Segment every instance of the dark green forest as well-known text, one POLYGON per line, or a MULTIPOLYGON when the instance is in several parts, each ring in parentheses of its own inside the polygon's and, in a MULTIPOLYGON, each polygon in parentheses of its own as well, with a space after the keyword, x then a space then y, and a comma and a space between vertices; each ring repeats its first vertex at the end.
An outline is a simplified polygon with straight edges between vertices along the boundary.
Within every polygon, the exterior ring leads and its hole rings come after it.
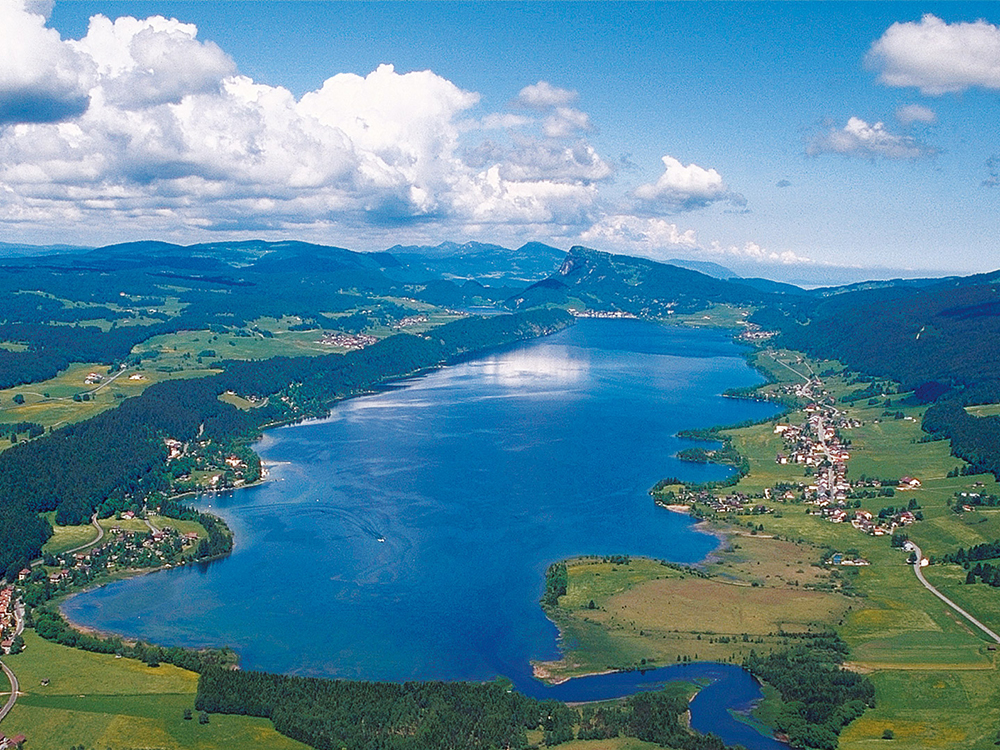
POLYGON ((619 736, 633 737, 680 750, 723 750, 725 744, 715 736, 693 734, 685 728, 680 717, 688 710, 687 695, 677 690, 641 693, 622 701, 579 709, 551 700, 540 701, 520 695, 501 680, 487 683, 429 682, 385 683, 317 679, 205 667, 199 679, 195 709, 213 713, 236 714, 270 718, 277 731, 320 750, 338 750, 344 746, 356 750, 455 750, 528 747, 527 730, 542 730, 546 746, 554 746, 573 739, 606 739, 619 736))
POLYGON ((772 653, 765 657, 752 653, 744 665, 752 673, 777 689, 781 695, 783 707, 774 728, 787 735, 789 744, 797 748, 835 749, 842 729, 875 703, 875 688, 870 678, 840 667, 848 652, 847 644, 831 633, 821 634, 805 634, 806 642, 792 648, 772 653))

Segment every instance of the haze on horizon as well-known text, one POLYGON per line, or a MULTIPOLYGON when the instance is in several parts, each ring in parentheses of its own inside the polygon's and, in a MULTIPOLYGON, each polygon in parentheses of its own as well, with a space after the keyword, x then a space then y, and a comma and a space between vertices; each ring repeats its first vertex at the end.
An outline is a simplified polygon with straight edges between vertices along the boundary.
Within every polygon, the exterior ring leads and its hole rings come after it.
POLYGON ((252 238, 299 239, 363 250, 469 240, 516 246, 532 239, 563 247, 575 244, 657 259, 689 258, 793 276, 827 266, 885 267, 929 273, 970 273, 997 268, 1000 231, 1000 5, 956 2, 938 5, 806 3, 417 3, 179 2, 0 0, 0 242, 101 245, 144 238, 190 243, 252 238))

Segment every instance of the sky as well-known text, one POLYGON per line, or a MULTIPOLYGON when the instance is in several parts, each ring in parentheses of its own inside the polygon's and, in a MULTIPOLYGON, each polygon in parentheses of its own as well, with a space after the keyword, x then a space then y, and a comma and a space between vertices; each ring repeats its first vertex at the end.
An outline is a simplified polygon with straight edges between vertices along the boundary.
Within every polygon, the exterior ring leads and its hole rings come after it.
POLYGON ((252 238, 300 239, 368 251, 404 244, 481 241, 513 247, 534 239, 565 248, 575 244, 658 259, 693 258, 748 268, 881 267, 968 274, 1000 268, 1000 4, 936 3, 295 2, 0 0, 0 242, 99 245, 144 238, 186 243, 252 238))

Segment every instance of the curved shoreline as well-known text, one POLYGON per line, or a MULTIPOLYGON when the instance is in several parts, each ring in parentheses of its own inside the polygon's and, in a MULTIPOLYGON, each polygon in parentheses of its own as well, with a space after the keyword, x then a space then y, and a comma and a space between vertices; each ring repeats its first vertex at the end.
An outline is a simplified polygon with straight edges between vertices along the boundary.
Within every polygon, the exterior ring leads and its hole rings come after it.
MULTIPOLYGON (((692 526, 700 533, 709 535, 714 537, 718 542, 712 550, 694 565, 702 564, 712 559, 719 547, 726 543, 726 537, 717 530, 710 528, 708 524, 700 521, 692 526)), ((330 417, 327 413, 322 416, 316 416, 290 419, 268 425, 268 432, 271 427, 276 427, 287 426, 293 424, 306 424, 324 421, 330 417)), ((209 496, 216 492, 188 491, 176 496, 185 499, 193 497, 202 497, 209 496)), ((368 395, 379 392, 391 386, 385 384, 378 388, 365 390, 352 395, 351 397, 358 396, 368 395)), ((158 572, 167 567, 162 565, 162 567, 138 571, 128 576, 122 576, 121 578, 131 577, 153 572, 158 572)), ((418 377, 425 373, 418 372, 414 372, 401 377, 398 381, 394 380, 393 385, 400 381, 404 382, 414 377, 418 377)), ((263 480, 238 488, 226 489, 227 492, 258 484, 263 480)), ((86 626, 70 621, 73 626, 82 631, 86 626)), ((346 399, 338 399, 337 403, 348 400, 346 399)), ((107 632, 91 628, 96 632, 107 632)), ((96 585, 103 585, 108 582, 104 582, 96 585)), ((741 362, 745 363, 745 359, 741 358, 741 362)), ((520 344, 524 342, 516 342, 520 344)), ((336 403, 332 405, 336 407, 336 403)))

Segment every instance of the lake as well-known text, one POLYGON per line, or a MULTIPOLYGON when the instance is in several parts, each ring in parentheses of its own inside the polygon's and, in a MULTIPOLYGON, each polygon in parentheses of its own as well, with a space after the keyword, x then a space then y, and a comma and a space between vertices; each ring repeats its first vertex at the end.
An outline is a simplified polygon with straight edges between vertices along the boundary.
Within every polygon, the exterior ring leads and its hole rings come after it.
POLYGON ((228 495, 208 497, 200 506, 223 517, 236 534, 233 555, 212 564, 169 570, 116 583, 70 598, 63 610, 74 622, 164 644, 190 646, 229 645, 240 652, 244 668, 306 675, 381 680, 439 679, 484 680, 503 674, 520 686, 532 685, 530 660, 557 658, 557 632, 538 605, 548 564, 574 555, 627 553, 687 563, 700 561, 718 545, 716 537, 699 532, 689 518, 655 506, 647 490, 669 474, 693 481, 724 478, 728 468, 680 462, 673 454, 692 443, 676 438, 677 430, 769 417, 774 405, 721 397, 723 390, 761 382, 725 332, 666 327, 634 320, 583 320, 568 330, 414 378, 337 405, 327 419, 271 430, 257 446, 269 469, 269 482, 228 495))

